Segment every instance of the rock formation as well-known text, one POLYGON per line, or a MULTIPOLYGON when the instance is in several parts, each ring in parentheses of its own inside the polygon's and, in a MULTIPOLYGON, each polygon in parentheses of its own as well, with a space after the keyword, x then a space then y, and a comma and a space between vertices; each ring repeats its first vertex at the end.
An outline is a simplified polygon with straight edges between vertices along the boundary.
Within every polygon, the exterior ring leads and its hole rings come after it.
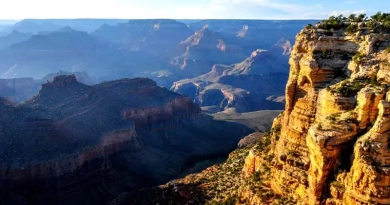
POLYGON ((79 82, 90 85, 96 83, 96 80, 92 78, 85 72, 72 72, 60 71, 58 72, 47 75, 41 79, 25 78, 0 79, 0 96, 7 98, 15 102, 21 102, 26 100, 32 97, 38 93, 40 89, 42 84, 52 80, 54 76, 74 74, 79 82))
POLYGON ((202 106, 216 106, 222 111, 229 108, 233 108, 240 112, 244 112, 268 109, 282 109, 284 105, 267 99, 269 96, 281 96, 284 92, 284 86, 282 82, 286 82, 288 74, 288 69, 287 60, 288 56, 281 55, 280 47, 276 46, 269 51, 259 49, 252 52, 252 54, 242 62, 230 65, 215 64, 210 72, 191 79, 186 79, 175 82, 171 90, 188 96, 202 106))
POLYGON ((184 53, 179 56, 175 57, 171 62, 172 65, 186 73, 190 73, 194 76, 205 74, 213 65, 218 63, 223 64, 230 64, 235 62, 240 61, 246 57, 240 45, 237 45, 237 42, 231 41, 230 43, 229 39, 225 39, 219 32, 211 31, 206 26, 201 29, 197 31, 192 35, 185 40, 179 43, 181 48, 182 46, 184 53))
POLYGON ((239 124, 215 121, 210 117, 202 114, 199 106, 191 102, 189 98, 159 87, 152 80, 143 78, 117 80, 90 86, 78 82, 75 75, 61 75, 44 84, 37 95, 20 104, 13 104, 5 99, 0 99, 0 194, 0 204, 101 204, 124 191, 144 187, 163 182, 176 176, 184 169, 186 164, 193 162, 200 158, 223 155, 231 150, 236 142, 250 130, 239 124))
POLYGON ((388 81, 386 77, 390 55, 386 49, 390 44, 389 33, 374 31, 368 27, 367 23, 347 23, 343 22, 332 32, 325 30, 322 22, 314 27, 308 26, 297 35, 296 42, 290 58, 290 74, 286 89, 286 107, 281 124, 282 128, 279 141, 275 141, 275 156, 272 166, 272 189, 280 194, 285 195, 291 194, 301 204, 341 204, 368 204, 372 203, 389 204, 389 173, 386 169, 389 165, 388 134, 387 116, 388 110, 388 81), (356 26, 356 32, 350 32, 346 31, 347 26, 356 26))

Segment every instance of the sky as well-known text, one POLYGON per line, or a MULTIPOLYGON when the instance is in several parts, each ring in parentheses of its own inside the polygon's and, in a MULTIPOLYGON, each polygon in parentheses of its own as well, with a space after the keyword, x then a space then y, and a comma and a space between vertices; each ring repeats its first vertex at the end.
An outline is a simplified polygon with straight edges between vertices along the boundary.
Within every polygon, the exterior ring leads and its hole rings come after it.
POLYGON ((356 13, 364 13, 371 15, 379 11, 386 12, 390 12, 390 0, 0 0, 0 19, 52 18, 113 18, 136 19, 164 18, 177 19, 322 19, 334 15, 356 13), (388 11, 382 9, 387 7, 388 11))

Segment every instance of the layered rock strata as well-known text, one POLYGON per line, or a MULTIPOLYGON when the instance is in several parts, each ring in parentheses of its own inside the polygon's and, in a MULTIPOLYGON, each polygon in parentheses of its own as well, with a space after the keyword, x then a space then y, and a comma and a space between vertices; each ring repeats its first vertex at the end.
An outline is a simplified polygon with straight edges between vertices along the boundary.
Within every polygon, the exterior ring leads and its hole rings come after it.
POLYGON ((367 204, 372 203, 389 204, 390 173, 387 169, 389 165, 388 133, 389 127, 387 122, 389 93, 387 84, 390 82, 386 76, 388 72, 390 55, 385 49, 390 46, 389 33, 376 33, 367 28, 365 23, 359 23, 357 33, 349 33, 345 31, 347 26, 354 23, 344 23, 340 28, 330 33, 322 28, 321 23, 313 27, 308 26, 297 35, 296 42, 290 58, 290 73, 286 88, 286 107, 282 121, 280 139, 274 140, 275 148, 274 152, 275 157, 272 163, 272 189, 279 194, 294 196, 299 204, 367 204))
POLYGON ((232 108, 239 112, 246 112, 259 110, 276 109, 282 109, 284 105, 281 103, 275 102, 268 99, 271 96, 281 96, 284 92, 284 83, 279 82, 286 82, 288 74, 287 55, 280 55, 281 50, 276 47, 269 51, 257 49, 248 58, 241 62, 230 65, 226 65, 218 64, 213 66, 210 72, 191 79, 186 79, 175 82, 171 88, 171 90, 188 96, 201 106, 213 106, 218 107, 221 111, 232 108))

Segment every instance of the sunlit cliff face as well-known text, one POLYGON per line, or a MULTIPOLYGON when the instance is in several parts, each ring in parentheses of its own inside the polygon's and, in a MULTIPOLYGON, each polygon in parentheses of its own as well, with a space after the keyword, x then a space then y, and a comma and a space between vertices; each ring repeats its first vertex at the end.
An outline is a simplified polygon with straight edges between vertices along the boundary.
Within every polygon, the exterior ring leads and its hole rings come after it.
POLYGON ((286 107, 281 124, 282 128, 280 138, 276 143, 272 172, 273 181, 272 188, 278 193, 284 195, 292 194, 301 204, 318 204, 326 199, 328 204, 362 204, 373 202, 384 204, 389 203, 390 172, 386 171, 389 163, 390 150, 387 148, 389 127, 387 118, 388 112, 388 89, 387 85, 390 81, 388 77, 390 54, 386 50, 390 45, 390 38, 387 32, 372 30, 367 22, 355 23, 344 22, 331 31, 324 29, 324 24, 319 24, 314 27, 307 27, 297 35, 296 42, 290 58, 290 74, 286 89, 286 107), (352 27, 357 30, 347 31, 352 27))

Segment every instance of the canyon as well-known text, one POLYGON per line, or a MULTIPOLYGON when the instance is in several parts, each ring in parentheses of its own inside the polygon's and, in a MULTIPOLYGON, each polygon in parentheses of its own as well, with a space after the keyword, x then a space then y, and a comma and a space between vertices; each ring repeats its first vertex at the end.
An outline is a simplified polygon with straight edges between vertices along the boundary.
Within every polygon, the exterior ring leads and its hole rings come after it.
MULTIPOLYGON (((229 65, 218 64, 213 66, 211 71, 203 75, 190 79, 185 79, 175 82, 171 88, 171 90, 188 96, 201 106, 214 106, 222 111, 232 108, 239 112, 247 112, 259 110, 281 110, 284 106, 284 101, 274 101, 273 96, 278 97, 283 96, 285 86, 276 82, 283 82, 287 81, 287 72, 288 68, 287 62, 288 55, 281 55, 282 51, 282 46, 274 46, 272 50, 257 50, 252 52, 250 56, 240 63, 229 65), (276 64, 273 62, 281 62, 276 64)), ((292 45, 287 40, 283 44, 292 45)))
POLYGON ((389 148, 389 83, 390 37, 388 24, 381 22, 374 16, 369 20, 349 21, 341 17, 330 18, 314 25, 308 25, 298 33, 289 61, 290 71, 285 93, 285 110, 273 122, 272 130, 265 134, 258 133, 248 137, 257 139, 252 146, 246 145, 231 153, 227 161, 210 167, 199 173, 188 175, 152 189, 122 195, 110 204, 149 203, 163 203, 176 200, 180 205, 186 202, 190 204, 291 204, 316 205, 389 204, 390 195, 389 148))
MULTIPOLYGON (((145 77, 153 80, 159 85, 188 96, 202 106, 213 106, 221 111, 233 109, 237 112, 257 111, 267 109, 283 109, 284 85, 288 77, 288 59, 294 40, 295 35, 305 24, 317 22, 313 20, 270 21, 264 20, 208 20, 190 21, 163 19, 128 20, 80 19, 71 20, 61 19, 47 20, 32 19, 21 21, 0 30, 0 79, 9 85, 11 79, 16 79, 16 88, 19 83, 35 84, 31 91, 22 90, 20 96, 13 96, 7 91, 7 96, 19 102, 29 98, 38 92, 41 81, 45 76, 62 71, 70 73, 87 73, 95 83, 123 78, 145 77), (26 83, 33 80, 40 83, 26 83), (270 90, 268 86, 275 88, 270 90)), ((0 95, 4 96, 0 89, 0 95)))
POLYGON ((152 80, 144 78, 122 79, 100 83, 92 86, 83 84, 77 81, 76 75, 60 75, 43 84, 38 94, 19 104, 1 97, 0 104, 0 184, 0 204, 102 204, 118 195, 125 190, 133 190, 161 183, 177 176, 185 169, 187 164, 203 158, 222 156, 232 150, 241 137, 253 131, 242 124, 215 120, 209 115, 202 114, 199 106, 186 97, 160 87, 152 80))

